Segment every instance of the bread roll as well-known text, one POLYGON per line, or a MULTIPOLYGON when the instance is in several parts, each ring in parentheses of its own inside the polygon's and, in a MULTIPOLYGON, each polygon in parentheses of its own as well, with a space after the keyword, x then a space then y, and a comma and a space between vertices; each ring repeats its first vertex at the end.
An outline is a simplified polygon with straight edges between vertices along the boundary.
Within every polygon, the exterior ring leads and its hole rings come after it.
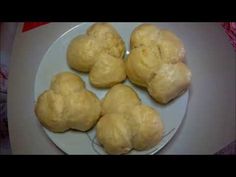
POLYGON ((103 116, 98 122, 96 128, 96 135, 99 143, 104 147, 105 151, 109 154, 125 154, 134 149, 139 151, 144 150, 151 148, 159 143, 162 137, 164 127, 160 117, 160 114, 152 108, 141 103, 141 102, 134 90, 127 86, 122 84, 117 85, 112 87, 110 91, 106 95, 102 103, 102 110, 103 116))
POLYGON ((72 73, 68 72, 63 72, 56 75, 52 80, 50 89, 42 93, 38 98, 35 107, 35 112, 38 119, 46 128, 54 132, 63 132, 69 129, 73 129, 82 131, 86 131, 93 127, 97 121, 100 117, 101 109, 101 104, 99 100, 96 95, 86 89, 84 83, 80 77, 72 73))
POLYGON ((160 29, 154 25, 148 24, 142 24, 134 29, 131 35, 130 43, 132 51, 131 50, 126 62, 125 61, 127 75, 130 81, 137 85, 141 86, 147 89, 149 93, 154 99, 156 101, 163 104, 166 104, 173 99, 177 97, 182 93, 189 87, 191 80, 191 73, 187 66, 183 63, 185 55, 185 51, 184 46, 182 42, 175 34, 170 31, 166 29, 160 29))

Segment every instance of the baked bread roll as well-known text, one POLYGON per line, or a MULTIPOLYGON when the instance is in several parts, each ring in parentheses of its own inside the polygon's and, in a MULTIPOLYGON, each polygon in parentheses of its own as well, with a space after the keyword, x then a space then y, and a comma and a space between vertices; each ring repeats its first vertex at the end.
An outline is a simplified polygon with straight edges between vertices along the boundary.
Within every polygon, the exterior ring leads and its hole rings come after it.
POLYGON ((89 77, 92 84, 96 87, 103 88, 112 86, 116 84, 125 80, 126 78, 126 74, 124 68, 124 63, 123 59, 125 52, 125 46, 124 42, 118 33, 113 27, 113 26, 107 23, 96 23, 87 29, 86 34, 78 36, 72 40, 68 47, 67 52, 67 60, 68 64, 71 68, 81 72, 92 72, 92 76, 89 77), (110 74, 113 74, 117 77, 111 77, 110 74), (101 77, 105 77, 104 81, 101 77))
POLYGON ((170 31, 165 29, 161 29, 153 25, 149 24, 142 24, 134 29, 131 35, 130 44, 132 50, 131 50, 126 62, 125 61, 126 69, 126 73, 130 81, 137 85, 141 86, 147 89, 150 95, 158 102, 163 104, 167 104, 171 100, 175 98, 188 88, 190 84, 191 80, 191 73, 187 66, 183 62, 185 55, 185 51, 184 46, 180 39, 176 35, 170 31))
POLYGON ((86 131, 93 127, 99 118, 101 111, 101 104, 96 95, 86 89, 84 83, 80 78, 80 77, 72 73, 67 72, 63 72, 56 75, 52 80, 50 89, 41 94, 38 98, 35 107, 35 112, 38 119, 46 128, 54 132, 64 132, 69 129, 73 129, 82 131, 86 131))
POLYGON ((124 154, 128 153, 131 149, 140 150, 145 150, 150 148, 156 145, 160 142, 163 132, 163 124, 160 117, 159 113, 150 107, 142 104, 138 96, 133 89, 128 86, 121 84, 112 87, 105 96, 102 103, 102 110, 103 116, 99 120, 96 126, 96 134, 97 138, 100 143, 104 148, 107 153, 112 154, 124 154))

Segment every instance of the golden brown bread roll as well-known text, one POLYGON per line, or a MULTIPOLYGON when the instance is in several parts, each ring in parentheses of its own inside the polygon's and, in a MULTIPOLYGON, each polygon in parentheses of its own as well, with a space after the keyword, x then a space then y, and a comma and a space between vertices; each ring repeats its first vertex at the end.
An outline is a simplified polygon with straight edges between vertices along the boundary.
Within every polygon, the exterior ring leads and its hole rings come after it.
POLYGON ((157 28, 156 26, 149 24, 142 24, 134 29, 131 35, 130 43, 132 49, 125 63, 126 67, 126 73, 130 81, 138 85, 146 88, 151 96, 158 102, 164 104, 177 97, 182 92, 187 89, 190 84, 191 80, 191 73, 187 66, 182 62, 185 56, 185 50, 183 44, 179 38, 175 34, 168 30, 164 29, 157 28))
POLYGON ((156 145, 160 142, 162 136, 163 130, 163 124, 160 117, 159 113, 150 107, 142 104, 138 96, 133 89, 128 86, 122 84, 118 84, 110 89, 103 100, 102 105, 103 116, 98 122, 96 128, 96 134, 97 138, 100 143, 104 148, 107 153, 112 154, 123 154, 128 153, 131 149, 140 150, 145 150, 150 148, 156 145))
POLYGON ((126 73, 125 73, 123 57, 125 52, 125 46, 124 42, 118 33, 113 26, 107 23, 96 23, 87 29, 87 33, 85 35, 81 35, 73 39, 69 45, 67 51, 67 61, 69 66, 74 69, 78 71, 85 72, 92 72, 92 76, 89 77, 91 83, 96 87, 102 87, 100 88, 110 87, 116 84, 125 80, 126 73), (110 74, 115 74, 116 77, 110 77, 110 74), (105 77, 104 81, 101 77, 105 77), (98 60, 103 59, 102 62, 98 60))
POLYGON ((100 102, 96 96, 91 92, 86 89, 84 83, 80 78, 80 77, 72 73, 67 72, 63 72, 56 75, 52 80, 50 89, 41 94, 38 98, 37 102, 35 106, 35 112, 38 119, 46 128, 54 132, 63 132, 69 129, 73 129, 82 131, 86 131, 93 127, 99 118, 101 111, 101 106, 100 102))

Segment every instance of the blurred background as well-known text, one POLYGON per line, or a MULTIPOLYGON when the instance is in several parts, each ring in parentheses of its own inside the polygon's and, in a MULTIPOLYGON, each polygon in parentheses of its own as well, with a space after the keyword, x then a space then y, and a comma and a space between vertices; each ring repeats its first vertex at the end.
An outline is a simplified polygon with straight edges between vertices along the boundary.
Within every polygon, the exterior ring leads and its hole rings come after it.
POLYGON ((17 23, 0 23, 0 154, 11 154, 11 150, 10 146, 8 130, 7 117, 7 91, 8 71, 9 61, 14 41, 15 34, 17 27, 17 23))

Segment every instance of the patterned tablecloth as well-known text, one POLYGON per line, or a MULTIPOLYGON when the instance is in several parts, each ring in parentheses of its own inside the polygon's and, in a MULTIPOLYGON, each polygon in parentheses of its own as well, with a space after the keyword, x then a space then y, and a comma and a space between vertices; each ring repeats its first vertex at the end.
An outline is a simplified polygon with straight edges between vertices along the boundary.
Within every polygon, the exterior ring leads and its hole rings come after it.
POLYGON ((229 39, 235 50, 236 50, 236 22, 229 22, 225 23, 222 23, 223 28, 224 28, 227 35, 228 35, 229 39))
MULTIPOLYGON (((9 140, 9 138, 7 120, 7 91, 8 69, 8 63, 10 56, 13 43, 17 25, 17 23, 0 23, 0 36, 1 34, 0 41, 0 95, 0 154, 11 154, 11 150, 9 140)), ((229 22, 225 23, 222 23, 222 27, 224 28, 227 35, 228 35, 229 39, 235 50, 236 52, 236 22, 229 22)), ((224 148, 222 149, 218 152, 215 154, 236 154, 236 141, 234 141, 224 148)), ((29 30, 30 30, 38 26, 46 24, 47 23, 41 22, 35 22, 33 23, 25 23, 24 27, 23 28, 23 32, 29 30)))

